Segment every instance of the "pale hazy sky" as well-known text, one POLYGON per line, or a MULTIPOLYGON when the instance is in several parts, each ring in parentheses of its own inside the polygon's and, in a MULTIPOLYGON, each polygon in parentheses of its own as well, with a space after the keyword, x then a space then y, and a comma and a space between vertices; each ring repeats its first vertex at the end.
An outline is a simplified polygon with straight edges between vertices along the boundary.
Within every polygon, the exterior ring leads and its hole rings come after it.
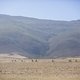
POLYGON ((80 19, 80 0, 0 0, 0 14, 4 14, 13 15, 20 16, 33 17, 42 19, 46 19, 59 20, 75 20, 80 19))

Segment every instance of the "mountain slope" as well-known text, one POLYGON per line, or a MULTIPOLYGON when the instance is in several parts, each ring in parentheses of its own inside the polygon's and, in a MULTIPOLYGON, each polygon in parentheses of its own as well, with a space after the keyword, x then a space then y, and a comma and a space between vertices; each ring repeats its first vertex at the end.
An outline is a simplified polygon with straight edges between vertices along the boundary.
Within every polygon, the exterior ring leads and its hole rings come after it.
POLYGON ((80 20, 70 21, 62 21, 46 20, 33 18, 18 16, 14 16, 4 15, 0 14, 0 53, 7 53, 12 54, 14 52, 19 54, 24 55, 28 57, 39 58, 39 57, 43 58, 44 57, 48 58, 52 57, 52 58, 56 56, 58 57, 71 56, 80 56, 80 20))

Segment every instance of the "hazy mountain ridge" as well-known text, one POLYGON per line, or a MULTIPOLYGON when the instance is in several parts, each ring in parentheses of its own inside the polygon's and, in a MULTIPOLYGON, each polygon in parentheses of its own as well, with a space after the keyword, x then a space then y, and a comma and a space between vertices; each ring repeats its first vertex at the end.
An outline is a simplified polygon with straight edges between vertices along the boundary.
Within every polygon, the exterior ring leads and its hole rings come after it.
POLYGON ((80 57, 80 20, 66 21, 61 21, 47 20, 32 18, 25 17, 19 16, 12 16, 4 15, 0 15, 0 53, 6 53, 17 52, 23 55, 30 57, 35 57, 33 58, 40 57, 48 57, 46 58, 57 56, 57 57, 66 56, 77 56, 79 55, 80 57))

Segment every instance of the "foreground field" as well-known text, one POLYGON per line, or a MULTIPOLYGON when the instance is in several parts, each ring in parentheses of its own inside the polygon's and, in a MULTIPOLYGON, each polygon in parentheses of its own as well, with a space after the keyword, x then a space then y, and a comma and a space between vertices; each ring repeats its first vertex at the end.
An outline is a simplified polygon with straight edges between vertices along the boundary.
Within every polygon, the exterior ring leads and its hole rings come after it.
POLYGON ((20 59, 15 58, 17 59, 13 58, 14 59, 10 58, 0 58, 0 80, 80 80, 80 59, 76 59, 72 58, 73 59, 69 58, 71 59, 53 59, 55 60, 49 59, 36 59, 38 60, 32 59, 34 60, 28 59, 22 59, 18 58, 20 59))

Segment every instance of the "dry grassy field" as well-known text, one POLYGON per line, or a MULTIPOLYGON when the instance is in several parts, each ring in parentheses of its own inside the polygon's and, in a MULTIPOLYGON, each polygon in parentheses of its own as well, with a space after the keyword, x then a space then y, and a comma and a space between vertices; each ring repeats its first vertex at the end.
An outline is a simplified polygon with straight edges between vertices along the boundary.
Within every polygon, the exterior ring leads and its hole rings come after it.
POLYGON ((0 80, 80 80, 80 59, 78 58, 76 59, 72 58, 68 59, 70 58, 64 59, 53 59, 55 60, 49 59, 36 59, 38 60, 32 59, 34 60, 30 59, 22 59, 18 58, 20 59, 16 58, 0 58, 0 80))

